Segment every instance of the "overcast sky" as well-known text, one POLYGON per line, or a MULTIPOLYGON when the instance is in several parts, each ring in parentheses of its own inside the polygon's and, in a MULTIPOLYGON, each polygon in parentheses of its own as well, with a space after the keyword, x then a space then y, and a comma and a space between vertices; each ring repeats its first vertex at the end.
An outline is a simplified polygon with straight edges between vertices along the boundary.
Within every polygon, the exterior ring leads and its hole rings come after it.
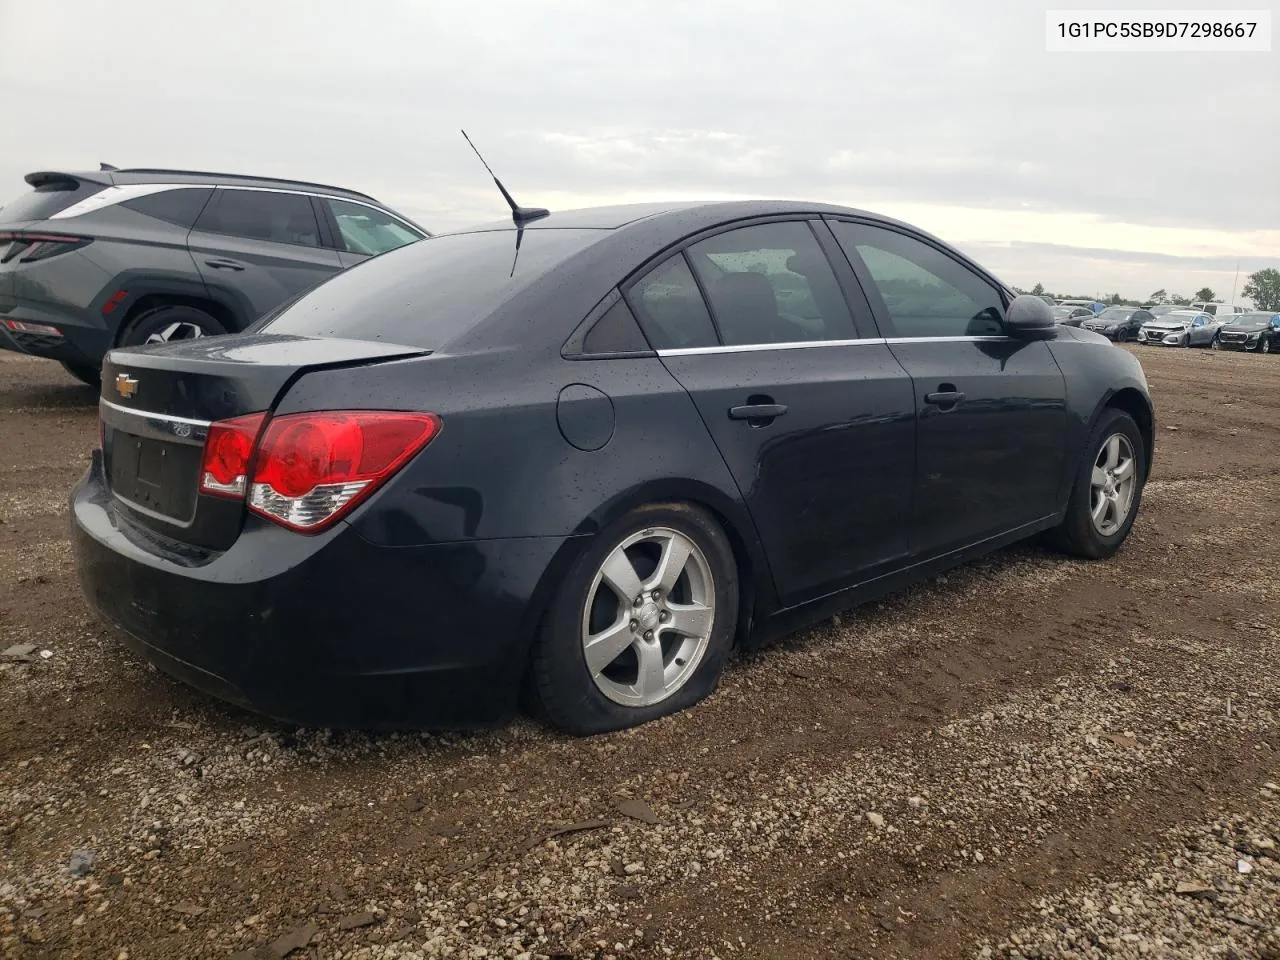
MULTIPOLYGON (((457 131, 464 126, 521 203, 559 208, 647 199, 775 197, 819 200, 862 207, 909 220, 959 245, 1014 285, 1143 297, 1160 287, 1189 295, 1204 284, 1228 298, 1238 260, 1242 272, 1280 264, 1280 53, 1046 54, 1044 7, 1020 0, 838 0, 364 0, 230 0, 189 4, 167 0, 0 0, 0 138, 0 194, 17 196, 31 170, 96 168, 97 162, 249 172, 336 183, 364 190, 437 230, 502 216, 507 210, 457 131)), ((1156 3, 1055 0, 1053 7, 1162 7, 1156 3)))

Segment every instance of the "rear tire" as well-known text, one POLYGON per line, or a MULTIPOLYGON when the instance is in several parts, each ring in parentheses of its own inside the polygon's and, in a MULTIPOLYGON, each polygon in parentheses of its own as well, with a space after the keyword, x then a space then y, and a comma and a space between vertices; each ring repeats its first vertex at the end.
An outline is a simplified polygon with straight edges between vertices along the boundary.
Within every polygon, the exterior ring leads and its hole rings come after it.
POLYGON ((100 369, 83 364, 61 361, 62 367, 71 375, 84 384, 100 390, 101 382, 100 369))
POLYGON ((534 709, 546 722, 568 733, 587 735, 628 728, 683 710, 708 696, 717 686, 735 636, 739 597, 738 570, 728 538, 716 520, 703 509, 684 503, 661 503, 638 507, 602 530, 570 568, 553 599, 532 653, 530 683, 534 709))
POLYGON ((1101 559, 1112 556, 1126 540, 1139 510, 1147 470, 1145 442, 1135 420, 1122 410, 1108 408, 1103 413, 1091 434, 1077 471, 1062 524, 1052 532, 1050 539, 1054 546, 1066 553, 1088 559, 1101 559), (1132 479, 1132 485, 1126 489, 1122 475, 1132 479), (1126 460, 1132 473, 1124 475, 1126 460))
POLYGON ((130 322, 120 335, 119 345, 127 347, 155 343, 174 342, 202 337, 226 334, 227 330, 215 317, 197 308, 185 305, 165 305, 144 312, 130 322))

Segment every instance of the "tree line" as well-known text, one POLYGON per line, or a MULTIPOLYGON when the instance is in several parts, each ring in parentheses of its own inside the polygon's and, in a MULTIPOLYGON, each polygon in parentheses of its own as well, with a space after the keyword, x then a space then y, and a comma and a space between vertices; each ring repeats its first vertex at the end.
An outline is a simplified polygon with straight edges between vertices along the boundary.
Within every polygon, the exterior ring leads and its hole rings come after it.
MULTIPOLYGON (((1221 298, 1210 288, 1200 288, 1191 298, 1171 293, 1163 289, 1157 290, 1144 300, 1126 299, 1118 293, 1098 297, 1092 294, 1050 293, 1038 282, 1031 290, 1013 289, 1018 294, 1029 293, 1036 296, 1047 296, 1057 299, 1067 299, 1097 301, 1115 305, 1140 306, 1146 304, 1168 304, 1188 306, 1193 302, 1221 302, 1221 298)), ((1266 268, 1250 275, 1241 292, 1243 297, 1253 302, 1258 310, 1280 312, 1280 269, 1266 268)))

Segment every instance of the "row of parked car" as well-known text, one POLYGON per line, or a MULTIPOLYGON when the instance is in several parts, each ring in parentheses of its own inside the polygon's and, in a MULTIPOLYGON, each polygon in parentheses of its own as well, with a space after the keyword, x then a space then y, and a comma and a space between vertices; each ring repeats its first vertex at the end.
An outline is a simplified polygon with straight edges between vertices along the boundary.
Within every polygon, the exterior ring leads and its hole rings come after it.
POLYGON ((1054 307, 1055 319, 1058 324, 1078 327, 1098 333, 1116 342, 1134 342, 1152 345, 1188 347, 1203 346, 1219 349, 1267 353, 1280 352, 1280 313, 1253 311, 1236 305, 1216 304, 1194 304, 1190 307, 1175 305, 1153 305, 1148 307, 1112 306, 1096 311, 1090 307, 1065 303, 1054 307))

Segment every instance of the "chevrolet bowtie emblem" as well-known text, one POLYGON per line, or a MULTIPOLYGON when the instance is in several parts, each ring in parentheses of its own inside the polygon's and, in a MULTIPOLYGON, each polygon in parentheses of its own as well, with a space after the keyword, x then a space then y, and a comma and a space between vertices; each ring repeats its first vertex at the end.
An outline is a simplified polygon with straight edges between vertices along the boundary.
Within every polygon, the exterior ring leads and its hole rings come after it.
POLYGON ((123 398, 127 398, 131 397, 136 393, 138 386, 138 380, 125 373, 121 373, 116 376, 115 385, 118 394, 123 398))

